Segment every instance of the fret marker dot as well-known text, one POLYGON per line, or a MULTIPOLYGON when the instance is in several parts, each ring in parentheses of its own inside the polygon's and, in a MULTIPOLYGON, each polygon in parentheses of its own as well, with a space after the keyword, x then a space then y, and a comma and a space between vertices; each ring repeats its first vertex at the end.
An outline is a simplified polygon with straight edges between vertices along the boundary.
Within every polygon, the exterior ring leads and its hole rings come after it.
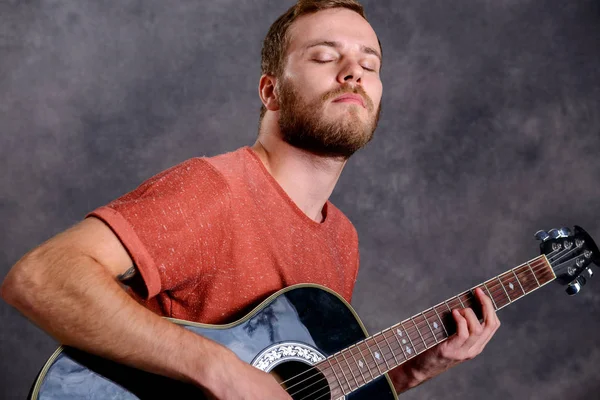
POLYGON ((439 326, 436 321, 435 323, 434 321, 433 326, 435 330, 436 328, 436 331, 439 327, 439 326))
POLYGON ((512 291, 514 289, 514 285, 511 283, 513 282, 509 283, 509 287, 512 291))
POLYGON ((397 329, 397 333, 401 338, 403 335, 403 334, 401 330, 399 329, 397 329))
POLYGON ((380 360, 380 354, 377 352, 375 352, 374 355, 377 360, 380 360))
POLYGON ((404 338, 402 341, 403 344, 406 344, 407 342, 404 338))
POLYGON ((407 346, 406 348, 406 352, 409 354, 413 353, 412 352, 412 349, 411 351, 410 347, 407 346))
POLYGON ((359 364, 358 362, 360 368, 363 368, 364 364, 363 364, 362 360, 359 360, 359 364))

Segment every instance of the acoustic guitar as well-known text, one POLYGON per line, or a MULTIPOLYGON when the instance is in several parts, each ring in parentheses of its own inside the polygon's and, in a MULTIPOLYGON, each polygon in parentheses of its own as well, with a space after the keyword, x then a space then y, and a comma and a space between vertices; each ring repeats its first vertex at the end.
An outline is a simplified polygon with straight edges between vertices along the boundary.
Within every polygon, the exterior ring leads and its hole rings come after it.
MULTIPOLYGON (((540 231, 535 235, 540 242, 541 255, 434 306, 378 333, 369 336, 355 311, 342 297, 327 288, 311 284, 294 285, 273 294, 242 319, 227 325, 207 325, 181 320, 169 319, 174 323, 226 346, 246 362, 263 371, 274 374, 294 400, 369 399, 389 400, 397 398, 387 372, 452 336, 456 329, 450 309, 472 307, 481 319, 481 312, 472 290, 479 286, 491 299, 496 311, 553 281, 566 285, 568 294, 575 295, 592 275, 590 264, 600 265, 600 253, 592 238, 581 227, 575 226, 573 231, 567 228, 540 231)), ((50 400, 87 399, 126 399, 183 398, 206 399, 200 389, 187 384, 125 366, 64 345, 57 349, 42 368, 31 390, 30 399, 50 400)))

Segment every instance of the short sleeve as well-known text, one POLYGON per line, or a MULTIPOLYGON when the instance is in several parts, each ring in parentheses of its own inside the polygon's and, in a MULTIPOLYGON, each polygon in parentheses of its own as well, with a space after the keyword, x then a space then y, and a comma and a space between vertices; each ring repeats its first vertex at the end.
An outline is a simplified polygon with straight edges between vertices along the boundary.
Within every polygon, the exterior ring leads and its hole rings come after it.
POLYGON ((98 208, 87 215, 101 219, 112 229, 129 253, 142 277, 147 290, 147 299, 151 298, 164 291, 177 289, 196 280, 207 267, 213 270, 218 263, 219 255, 226 245, 229 219, 230 193, 228 186, 222 175, 206 160, 199 158, 194 158, 162 172, 142 183, 139 187, 104 206, 98 208))

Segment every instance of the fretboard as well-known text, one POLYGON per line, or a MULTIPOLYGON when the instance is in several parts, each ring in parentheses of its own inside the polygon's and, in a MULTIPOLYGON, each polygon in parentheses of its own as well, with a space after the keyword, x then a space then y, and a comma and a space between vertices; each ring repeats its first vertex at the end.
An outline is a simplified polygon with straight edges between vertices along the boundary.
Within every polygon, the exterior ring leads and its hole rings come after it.
POLYGON ((496 310, 503 308, 555 279, 555 275, 545 256, 543 255, 493 278, 471 289, 426 310, 329 357, 318 365, 329 381, 338 386, 330 389, 338 396, 347 395, 410 359, 446 340, 455 333, 456 327, 451 313, 451 309, 464 308, 480 309, 480 305, 472 290, 480 287, 491 300, 496 310))

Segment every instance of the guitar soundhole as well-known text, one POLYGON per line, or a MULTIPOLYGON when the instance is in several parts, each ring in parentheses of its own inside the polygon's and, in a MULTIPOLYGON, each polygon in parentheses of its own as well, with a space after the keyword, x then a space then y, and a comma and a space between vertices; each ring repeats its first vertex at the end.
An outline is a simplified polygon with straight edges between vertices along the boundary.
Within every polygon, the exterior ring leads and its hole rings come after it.
POLYGON ((331 392, 326 378, 317 368, 299 361, 288 361, 275 366, 271 372, 282 385, 294 400, 331 400, 331 392))

